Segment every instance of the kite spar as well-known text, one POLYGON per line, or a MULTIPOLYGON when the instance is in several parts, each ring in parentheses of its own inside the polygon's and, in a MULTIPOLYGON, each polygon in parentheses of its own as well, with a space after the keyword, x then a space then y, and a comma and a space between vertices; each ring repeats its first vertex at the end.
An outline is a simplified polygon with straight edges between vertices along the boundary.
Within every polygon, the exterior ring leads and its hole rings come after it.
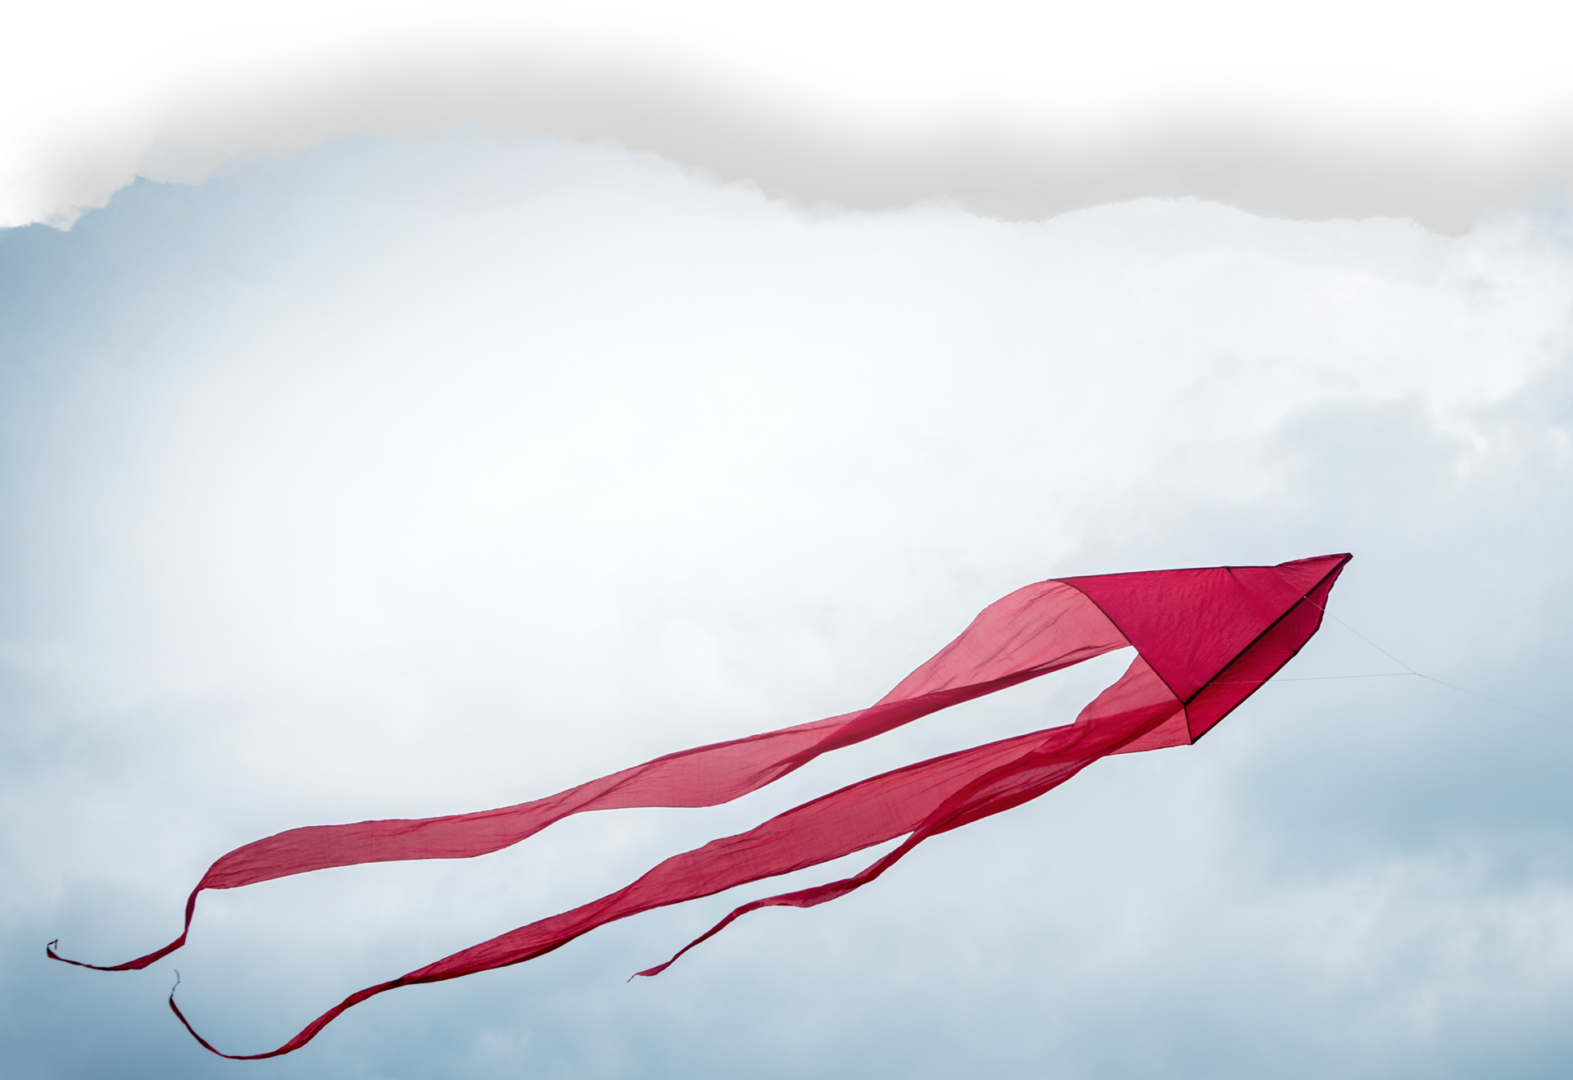
POLYGON ((67 959, 48 946, 49 958, 100 970, 141 969, 184 946, 202 890, 234 888, 309 871, 363 863, 478 856, 513 845, 571 814, 604 808, 716 806, 763 787, 832 750, 853 745, 949 706, 986 695, 1117 649, 1133 645, 1137 654, 1123 676, 1094 699, 1072 723, 974 747, 872 777, 786 811, 755 828, 665 860, 634 882, 589 904, 531 923, 386 982, 355 992, 273 1051, 246 1055, 223 1054, 196 1033, 170 996, 170 1007, 204 1047, 222 1056, 245 1060, 278 1056, 302 1047, 342 1012, 373 996, 400 987, 450 979, 533 960, 608 922, 829 861, 901 836, 903 843, 852 877, 744 904, 665 963, 637 974, 653 975, 743 914, 765 906, 814 907, 870 883, 924 840, 1036 798, 1104 756, 1194 743, 1277 672, 1318 630, 1330 590, 1351 555, 1337 554, 1266 566, 1167 570, 1049 580, 1019 589, 984 609, 961 635, 867 709, 779 730, 674 753, 538 800, 478 813, 292 829, 235 849, 211 865, 187 900, 183 930, 174 942, 136 959, 104 967, 67 959))

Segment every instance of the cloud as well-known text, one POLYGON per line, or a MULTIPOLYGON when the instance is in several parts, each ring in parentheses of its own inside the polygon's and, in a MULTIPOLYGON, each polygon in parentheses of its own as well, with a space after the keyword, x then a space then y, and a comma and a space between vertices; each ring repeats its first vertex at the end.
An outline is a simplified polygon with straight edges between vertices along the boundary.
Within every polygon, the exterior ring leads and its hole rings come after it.
MULTIPOLYGON (((0 236, 0 545, 0 713, 6 1071, 54 1075, 217 1072, 161 1010, 172 972, 106 977, 45 964, 37 946, 59 934, 76 955, 119 958, 162 939, 206 861, 237 843, 305 822, 441 812, 510 803, 673 748, 834 713, 874 699, 998 594, 1043 576, 1355 551, 1334 613, 1420 670, 1557 718, 1566 699, 1571 244, 1564 202, 1492 210, 1456 240, 1399 219, 1297 223, 1194 200, 1142 200, 1012 224, 931 203, 877 214, 816 215, 605 142, 495 139, 477 131, 427 140, 357 139, 185 187, 139 181, 67 234, 34 226, 0 236)), ((1573 972, 1565 947, 1571 899, 1564 728, 1412 678, 1282 682, 1194 748, 1104 763, 1046 799, 939 841, 875 888, 819 910, 752 916, 656 981, 622 981, 715 918, 731 897, 630 920, 522 968, 378 999, 278 1068, 281 1073, 586 1075, 1056 1074, 1541 1075, 1565 1057, 1573 972)), ((203 1030, 242 1050, 275 1041, 340 994, 618 885, 656 860, 867 771, 1069 716, 1108 671, 1085 671, 953 712, 716 811, 591 815, 483 861, 343 870, 209 898, 181 963, 183 1000, 203 1030)), ((1389 660, 1334 623, 1286 675, 1391 672, 1389 660)))
POLYGON ((237 144, 250 155, 285 154, 351 134, 421 134, 480 119, 500 133, 613 139, 633 149, 651 151, 724 180, 752 180, 765 194, 815 209, 886 210, 937 199, 1004 220, 1036 220, 1081 208, 1144 197, 1192 197, 1234 205, 1259 214, 1307 219, 1405 217, 1445 234, 1462 234, 1484 206, 1523 200, 1546 183, 1573 178, 1573 139, 1554 127, 1494 152, 1396 129, 1378 138, 1233 108, 1160 109, 1085 131, 997 130, 994 123, 850 127, 805 109, 786 109, 657 71, 565 70, 561 64, 532 60, 454 71, 404 67, 378 71, 354 86, 325 85, 287 95, 298 103, 205 117, 180 134, 152 144, 139 160, 142 173, 157 179, 199 181, 237 144))

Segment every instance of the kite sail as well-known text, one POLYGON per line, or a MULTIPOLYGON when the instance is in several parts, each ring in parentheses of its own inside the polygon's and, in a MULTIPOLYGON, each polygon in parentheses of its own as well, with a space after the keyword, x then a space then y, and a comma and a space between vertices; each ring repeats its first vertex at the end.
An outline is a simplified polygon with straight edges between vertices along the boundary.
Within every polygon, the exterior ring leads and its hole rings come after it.
POLYGON ((757 790, 828 752, 858 743, 953 705, 980 697, 1120 648, 1134 647, 1137 654, 1124 674, 1083 709, 1072 723, 974 747, 874 776, 788 810, 753 829, 667 859, 626 887, 581 907, 534 922, 347 997, 275 1050, 247 1055, 224 1054, 199 1036, 170 997, 170 1007, 203 1046, 225 1057, 250 1060, 283 1055, 302 1047, 342 1012, 371 997, 399 987, 446 980, 533 960, 606 923, 829 861, 901 836, 904 842, 852 877, 746 903, 664 963, 637 974, 651 976, 743 914, 767 906, 814 907, 868 884, 926 839, 1034 799, 1105 756, 1194 743, 1287 663, 1318 630, 1331 588, 1351 556, 1337 554, 1265 566, 1169 570, 1058 579, 1026 586, 985 608, 963 633, 869 708, 779 730, 674 753, 537 800, 479 813, 292 829, 244 846, 213 862, 186 901, 183 931, 170 944, 129 962, 100 966, 67 959, 48 946, 49 958, 100 970, 139 970, 185 945, 201 891, 233 888, 321 869, 374 862, 475 857, 511 846, 571 814, 616 808, 713 806, 757 790))

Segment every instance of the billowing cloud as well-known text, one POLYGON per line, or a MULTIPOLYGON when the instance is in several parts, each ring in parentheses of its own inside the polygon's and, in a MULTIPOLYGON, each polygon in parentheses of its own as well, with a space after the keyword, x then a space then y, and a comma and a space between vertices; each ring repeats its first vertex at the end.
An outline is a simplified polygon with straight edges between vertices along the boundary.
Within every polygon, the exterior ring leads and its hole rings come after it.
MULTIPOLYGON (((1573 248, 1564 201, 1490 210, 1453 240, 1401 218, 1296 223, 1197 200, 1136 200, 1029 222, 1000 222, 932 202, 883 213, 821 215, 614 145, 467 135, 353 140, 186 186, 138 182, 66 233, 33 226, 0 236, 0 576, 3 1072, 44 1075, 220 1072, 161 1009, 172 965, 115 977, 46 964, 40 946, 58 934, 73 955, 121 959, 168 938, 187 887, 220 851, 304 822, 444 812, 514 802, 673 748, 845 710, 874 699, 988 601, 1023 582, 1059 574, 1355 552, 1329 627, 1278 683, 1196 747, 1104 763, 1038 803, 938 842, 874 888, 821 910, 761 914, 651 982, 622 982, 712 921, 733 896, 629 921, 527 966, 370 1003, 275 1071, 316 1075, 1153 1075, 1544 1075, 1566 1059, 1573 972, 1566 702, 1573 248), (1496 699, 1480 699, 1408 675, 1360 633, 1420 670, 1496 699)), ((1110 671, 1100 668, 954 712, 715 811, 589 815, 482 861, 341 870, 210 898, 180 964, 187 1010, 205 1031, 237 1050, 272 1044, 341 993, 601 892, 665 855, 876 768, 1062 718, 1110 671)))

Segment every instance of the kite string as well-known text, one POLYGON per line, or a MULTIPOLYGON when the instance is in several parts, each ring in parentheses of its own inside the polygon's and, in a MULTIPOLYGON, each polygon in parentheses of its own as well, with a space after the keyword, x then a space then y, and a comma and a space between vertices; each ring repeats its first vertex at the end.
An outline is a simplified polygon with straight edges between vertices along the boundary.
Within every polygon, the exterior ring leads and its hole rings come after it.
MULTIPOLYGON (((1446 681, 1416 670, 1405 662, 1339 617, 1327 611, 1324 606, 1316 604, 1315 600, 1307 597, 1308 601, 1319 608, 1326 617, 1330 618, 1404 669, 1404 673, 1387 673, 1369 676, 1333 676, 1320 678, 1392 677, 1404 674, 1420 678, 1453 691, 1460 692, 1559 726, 1573 728, 1568 721, 1529 709, 1446 681)), ((1311 678, 1278 680, 1283 681, 1321 681, 1311 678)))
POLYGON ((1397 672, 1393 673, 1372 673, 1341 675, 1275 678, 1271 682, 1312 681, 1323 681, 1374 678, 1401 677, 1412 677, 1415 673, 1410 672, 1397 672))

